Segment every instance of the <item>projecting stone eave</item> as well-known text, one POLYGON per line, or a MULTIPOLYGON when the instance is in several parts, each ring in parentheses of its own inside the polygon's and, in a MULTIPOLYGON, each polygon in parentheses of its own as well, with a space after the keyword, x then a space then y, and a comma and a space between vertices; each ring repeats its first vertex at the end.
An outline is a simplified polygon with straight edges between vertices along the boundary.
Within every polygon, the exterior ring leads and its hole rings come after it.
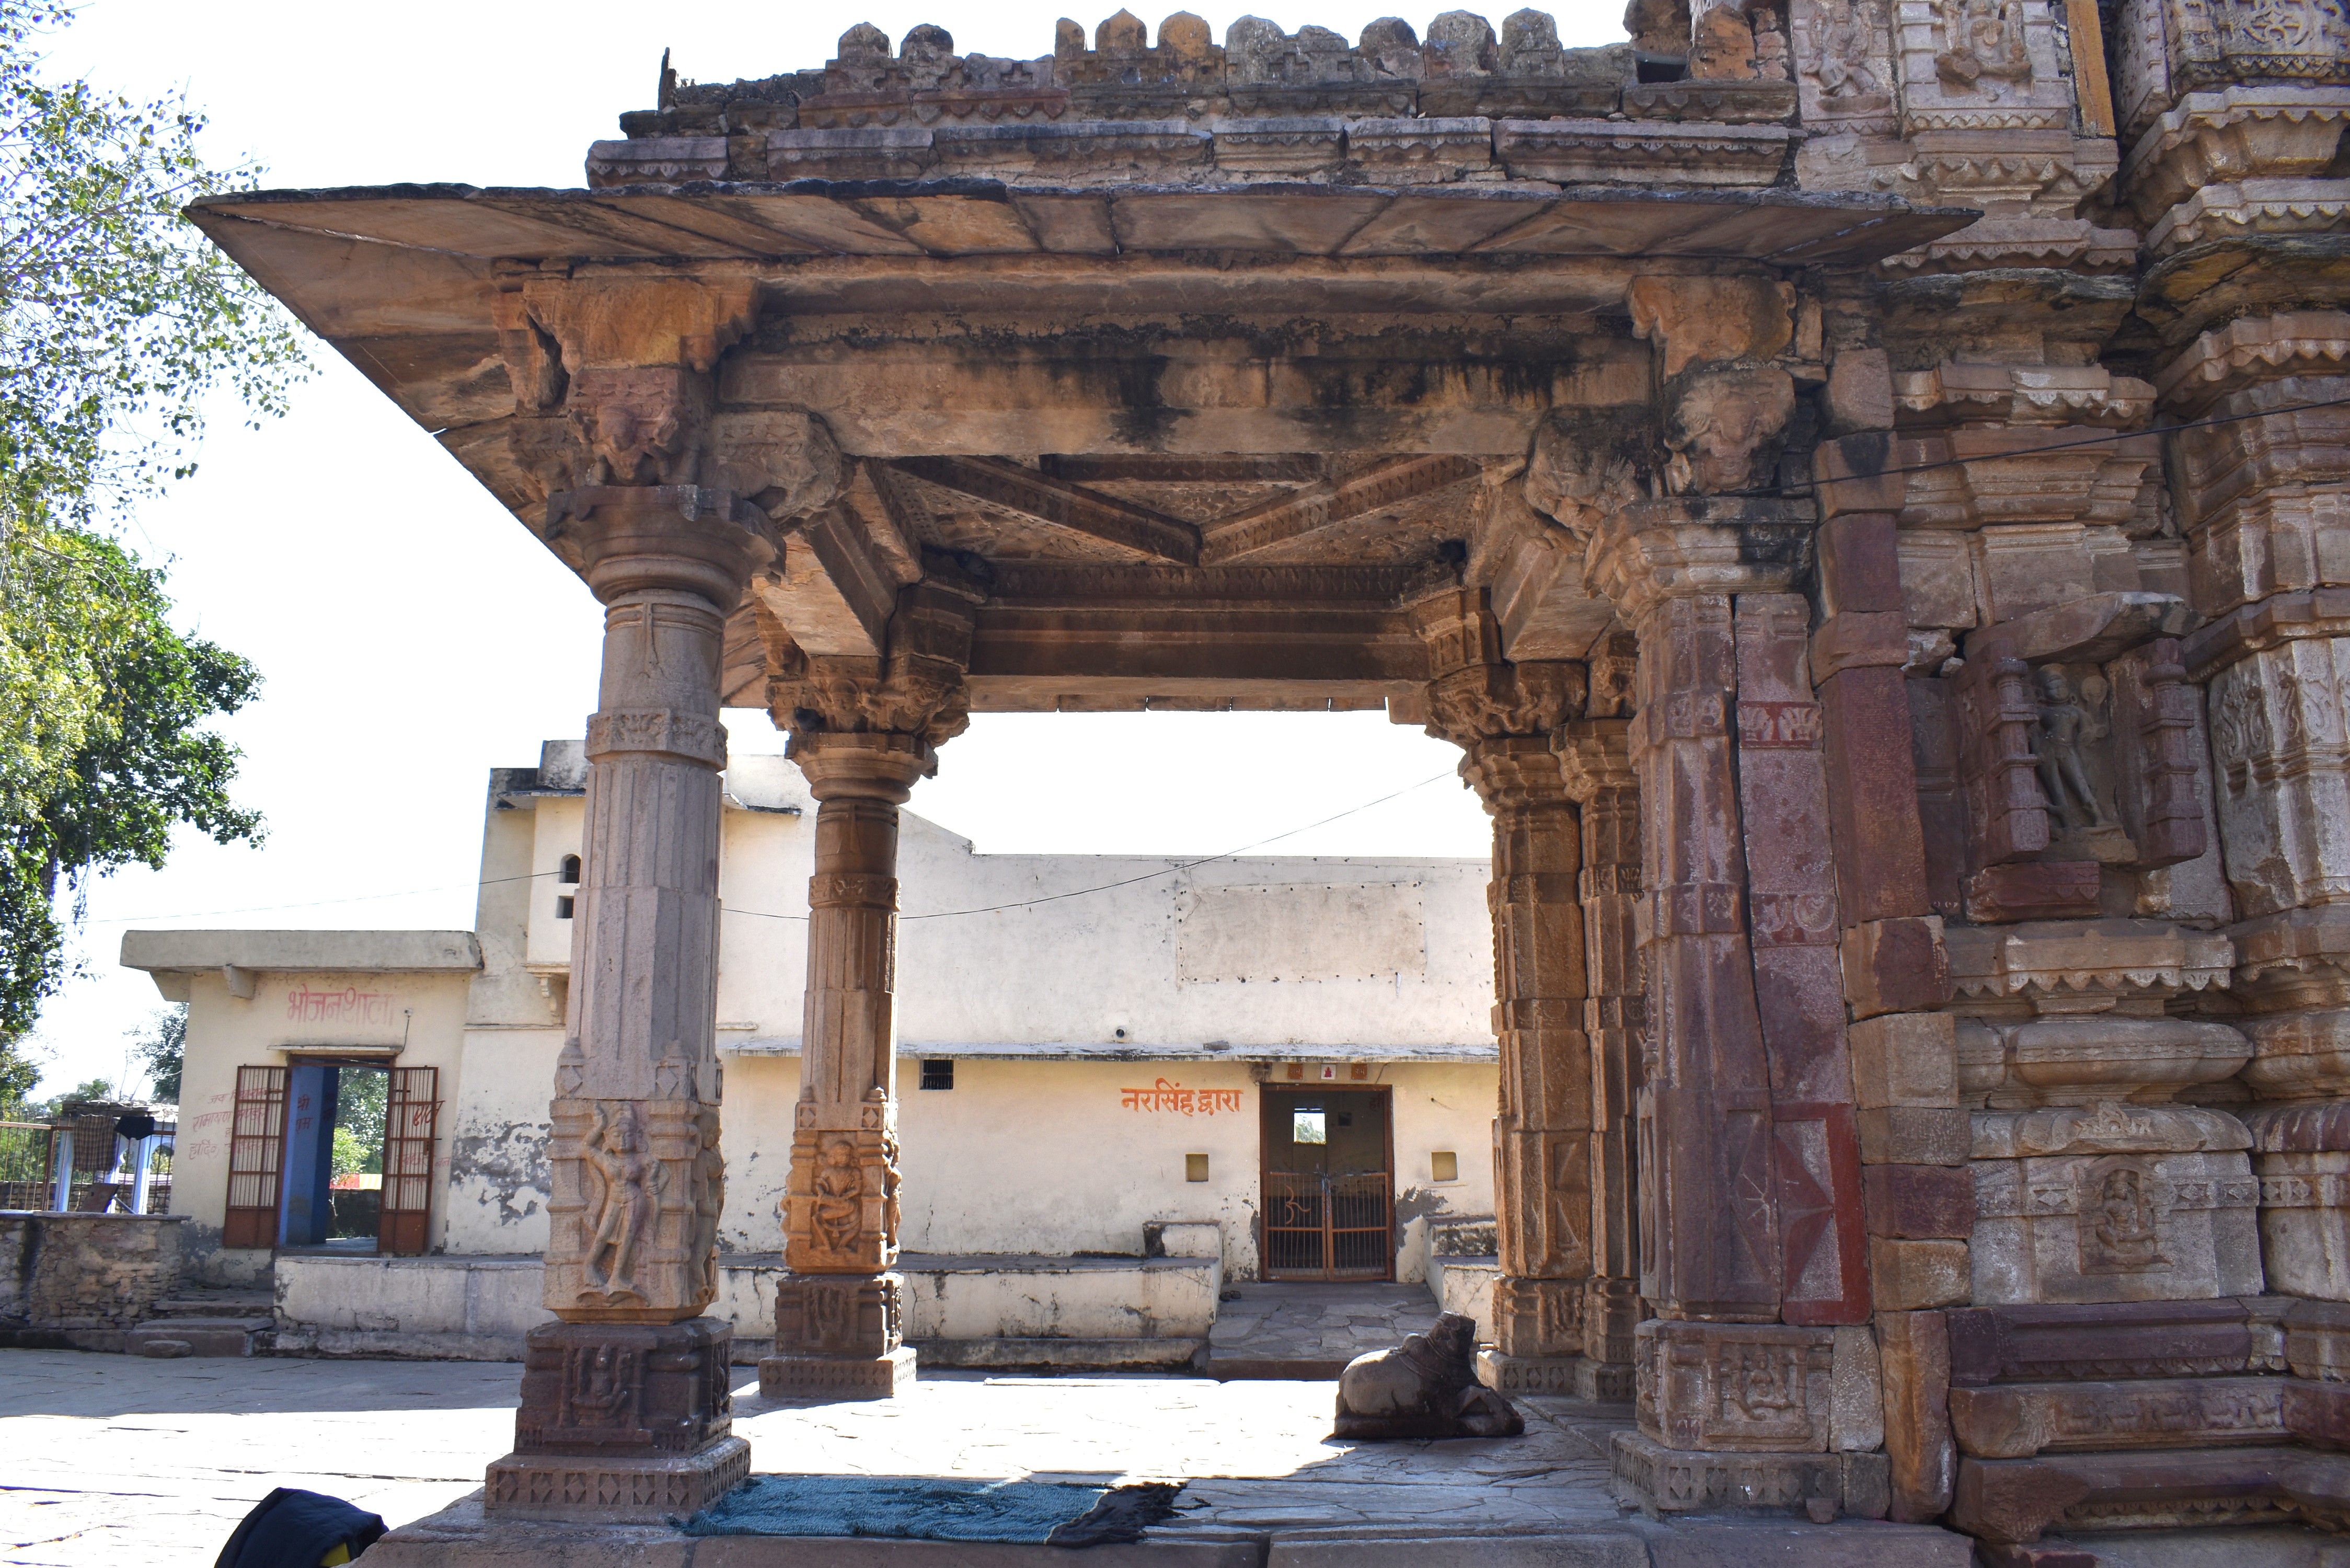
MULTIPOLYGON (((1085 259, 1232 251, 1351 260, 1423 258, 1748 261, 1776 265, 1865 265, 1962 229, 1981 215, 1971 209, 1918 206, 1885 193, 1558 185, 1531 181, 1440 187, 1323 182, 1060 185, 962 179, 644 184, 606 190, 493 188, 435 184, 241 192, 196 202, 186 214, 244 265, 261 256, 264 232, 296 232, 468 258, 635 262, 782 261, 827 256, 972 257, 1059 254, 1085 259)), ((332 289, 335 277, 312 274, 306 293, 332 289)))

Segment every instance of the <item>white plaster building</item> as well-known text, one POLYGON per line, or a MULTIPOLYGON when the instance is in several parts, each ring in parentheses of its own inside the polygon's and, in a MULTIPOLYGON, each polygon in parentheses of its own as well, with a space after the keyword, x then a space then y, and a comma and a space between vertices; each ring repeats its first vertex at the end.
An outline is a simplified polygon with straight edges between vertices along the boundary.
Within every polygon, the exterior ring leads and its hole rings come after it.
MULTIPOLYGON (((909 1335, 946 1357, 1021 1359, 1021 1341, 1054 1340, 1055 1361, 1183 1359, 1206 1331, 1222 1280, 1267 1273, 1268 1181, 1305 1199, 1272 1204, 1274 1272, 1421 1279, 1431 1223, 1492 1214, 1492 1124, 1497 1089, 1484 861, 1272 857, 1208 860, 990 855, 910 812, 902 821, 897 1003, 909 1335), (1316 1168, 1360 1174, 1316 1202, 1316 1168)), ((586 774, 577 742, 550 742, 537 768, 492 771, 475 931, 131 931, 121 956, 190 1009, 174 1198, 208 1279, 276 1281, 281 1341, 331 1351, 514 1355, 538 1306, 549 1094, 563 1034, 586 774), (382 1236, 324 1239, 328 1071, 393 1071, 382 1236)), ((756 1353, 769 1325, 798 1066, 814 810, 797 770, 780 757, 747 757, 725 774, 718 1017, 726 1091, 720 1314, 736 1320, 738 1355, 756 1353)))

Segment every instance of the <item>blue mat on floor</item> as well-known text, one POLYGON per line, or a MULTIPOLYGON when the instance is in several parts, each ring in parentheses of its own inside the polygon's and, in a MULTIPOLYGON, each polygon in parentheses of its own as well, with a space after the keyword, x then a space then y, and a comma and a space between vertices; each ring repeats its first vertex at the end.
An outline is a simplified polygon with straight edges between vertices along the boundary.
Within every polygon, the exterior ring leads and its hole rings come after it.
POLYGON ((757 1475, 688 1522, 684 1531, 696 1537, 730 1535, 900 1538, 978 1542, 1042 1543, 1058 1528, 1090 1513, 1110 1489, 1090 1484, 1024 1480, 986 1481, 919 1478, 757 1475))

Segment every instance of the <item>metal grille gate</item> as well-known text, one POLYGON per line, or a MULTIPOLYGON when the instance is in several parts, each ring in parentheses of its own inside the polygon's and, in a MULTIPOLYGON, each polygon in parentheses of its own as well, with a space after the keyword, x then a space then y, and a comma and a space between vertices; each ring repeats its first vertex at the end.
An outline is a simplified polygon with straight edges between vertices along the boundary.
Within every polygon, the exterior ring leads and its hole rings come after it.
POLYGON ((421 1255, 428 1251, 432 1175, 438 1106, 436 1068, 394 1068, 390 1069, 385 1129, 381 1205, 379 1225, 379 1252, 387 1255, 421 1255))
POLYGON ((1390 1179, 1385 1171, 1336 1175, 1264 1171, 1265 1276, 1268 1280, 1384 1281, 1391 1267, 1392 1199, 1390 1179))
POLYGON ((238 1068, 231 1142, 229 1179, 222 1245, 230 1248, 275 1248, 278 1241, 282 1156, 286 1117, 288 1069, 281 1066, 250 1066, 238 1068))

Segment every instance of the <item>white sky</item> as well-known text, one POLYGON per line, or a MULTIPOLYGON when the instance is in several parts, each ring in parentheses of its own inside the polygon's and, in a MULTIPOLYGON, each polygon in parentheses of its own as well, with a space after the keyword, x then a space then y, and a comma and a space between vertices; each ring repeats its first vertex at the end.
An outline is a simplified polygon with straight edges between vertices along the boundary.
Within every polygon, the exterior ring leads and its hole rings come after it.
MULTIPOLYGON (((297 390, 292 415, 255 432, 218 420, 195 477, 138 511, 130 540, 149 559, 169 558, 182 623, 255 660, 267 680, 259 701, 224 726, 246 755, 237 796, 269 817, 267 846, 223 848, 184 836, 163 872, 132 867, 92 888, 78 977, 49 1006, 33 1044, 50 1054, 43 1094, 124 1070, 127 1035, 161 1005, 147 978, 115 964, 127 927, 470 928, 488 767, 535 763, 541 738, 578 735, 593 703, 598 618, 588 593, 408 420, 322 346, 317 378, 297 390)), ((619 112, 652 106, 661 49, 687 79, 752 78, 821 65, 847 25, 868 19, 896 37, 925 20, 950 26, 961 49, 1025 57, 1050 52, 1055 10, 993 0, 870 5, 818 13, 791 7, 404 4, 397 6, 88 0, 50 51, 54 72, 144 98, 182 88, 210 118, 210 159, 255 158, 280 188, 446 181, 484 185, 577 186, 588 143, 615 134, 619 112)), ((915 795, 911 808, 998 852, 1210 854, 1235 848, 1437 777, 1402 798, 1268 846, 1268 853, 1484 856, 1490 845, 1482 809, 1450 775, 1458 752, 1374 713, 1337 715, 981 715, 915 795)), ((1619 0, 1566 0, 1554 8, 1569 46, 1621 40, 1619 0)), ((1284 28, 1315 23, 1354 36, 1380 8, 1335 0, 1309 10, 1274 9, 1284 28)), ((778 749, 781 739, 757 712, 728 715, 737 753, 778 749)), ((1202 8, 1218 36, 1240 11, 1202 8)))

